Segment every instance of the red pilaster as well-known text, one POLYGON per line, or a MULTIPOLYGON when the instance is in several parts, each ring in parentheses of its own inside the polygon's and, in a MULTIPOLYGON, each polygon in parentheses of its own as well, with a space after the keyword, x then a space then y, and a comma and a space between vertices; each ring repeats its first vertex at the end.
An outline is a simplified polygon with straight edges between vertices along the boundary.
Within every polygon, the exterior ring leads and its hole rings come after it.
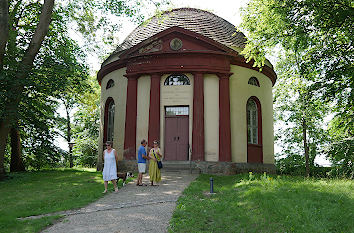
POLYGON ((225 161, 230 162, 232 161, 231 156, 231 135, 230 112, 230 102, 229 79, 229 74, 220 74, 219 77, 219 161, 225 161))
POLYGON ((199 160, 204 161, 204 88, 203 73, 195 73, 194 76, 193 109, 193 121, 192 144, 192 160, 199 160))
POLYGON ((153 145, 153 141, 155 140, 159 140, 160 142, 160 81, 161 75, 159 74, 152 74, 151 76, 150 97, 149 118, 148 140, 148 143, 151 148, 153 145))
POLYGON ((133 76, 127 75, 128 81, 127 89, 126 110, 125 132, 124 149, 124 159, 128 160, 132 160, 136 158, 136 137, 137 115, 137 82, 138 76, 133 76))

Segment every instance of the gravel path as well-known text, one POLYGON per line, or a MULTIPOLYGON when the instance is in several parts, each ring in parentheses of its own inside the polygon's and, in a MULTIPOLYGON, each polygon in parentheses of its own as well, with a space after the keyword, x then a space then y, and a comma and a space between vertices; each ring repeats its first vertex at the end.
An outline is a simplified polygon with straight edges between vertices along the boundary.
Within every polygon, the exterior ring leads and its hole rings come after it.
MULTIPOLYGON (((44 230, 43 232, 64 232, 66 233, 73 232, 77 233, 84 232, 167 232, 167 228, 178 198, 182 192, 198 175, 181 172, 170 172, 162 171, 162 180, 159 185, 154 187, 150 186, 144 186, 138 187, 132 181, 124 187, 120 189, 118 193, 108 193, 104 197, 82 209, 74 211, 70 211, 66 213, 67 216, 63 220, 44 230)), ((148 176, 145 175, 143 182, 149 184, 148 176)))

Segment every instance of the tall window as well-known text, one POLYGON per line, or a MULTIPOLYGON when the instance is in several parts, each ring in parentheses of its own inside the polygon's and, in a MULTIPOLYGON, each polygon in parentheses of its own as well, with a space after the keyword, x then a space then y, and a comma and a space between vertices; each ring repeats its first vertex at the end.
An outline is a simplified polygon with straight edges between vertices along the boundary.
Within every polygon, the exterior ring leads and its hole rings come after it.
POLYGON ((258 79, 255 77, 251 77, 248 82, 248 84, 252 85, 257 86, 259 87, 260 85, 258 79))
POLYGON ((164 85, 190 85, 190 82, 187 76, 183 74, 173 74, 166 78, 166 79, 164 83, 164 85))
POLYGON ((249 99, 247 103, 247 117, 248 135, 248 143, 253 144, 258 144, 258 113, 257 106, 256 102, 252 99, 249 99))
POLYGON ((113 100, 111 99, 108 105, 107 118, 107 141, 113 141, 114 131, 114 121, 115 105, 113 100))

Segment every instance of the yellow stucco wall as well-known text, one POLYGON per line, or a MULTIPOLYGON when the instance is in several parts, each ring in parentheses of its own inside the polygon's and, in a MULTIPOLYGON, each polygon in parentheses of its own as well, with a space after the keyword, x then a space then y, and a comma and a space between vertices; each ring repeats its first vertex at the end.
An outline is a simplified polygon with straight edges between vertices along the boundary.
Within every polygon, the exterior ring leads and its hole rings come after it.
POLYGON ((185 74, 189 79, 191 85, 171 86, 164 86, 165 79, 171 74, 166 74, 161 77, 160 88, 160 134, 161 140, 160 144, 163 154, 164 150, 164 137, 165 131, 164 133, 165 117, 165 106, 189 106, 189 141, 190 147, 192 144, 192 135, 193 113, 193 74, 185 74))
POLYGON ((219 80, 218 76, 211 74, 204 74, 204 113, 205 147, 205 161, 218 161, 219 157, 219 80))
POLYGON ((137 124, 136 141, 136 145, 137 151, 140 145, 142 139, 148 140, 148 130, 149 118, 150 96, 150 92, 151 80, 150 76, 145 76, 138 77, 137 98, 137 124))
POLYGON ((263 162, 267 164, 273 164, 274 162, 273 113, 272 88, 272 83, 270 79, 264 75, 256 71, 239 66, 231 65, 231 71, 233 74, 230 78, 230 95, 231 139, 232 161, 239 163, 247 163, 247 131, 246 108, 247 101, 251 96, 255 96, 260 100, 262 113, 262 122, 263 158, 263 162), (256 77, 260 83, 260 87, 253 86, 248 84, 248 79, 253 76, 256 77))
POLYGON ((103 142, 104 112, 105 105, 106 101, 109 97, 113 98, 115 104, 114 127, 114 134, 113 147, 117 150, 119 161, 123 159, 124 142, 125 128, 126 102, 127 82, 127 78, 123 76, 126 72, 126 68, 121 68, 123 69, 116 70, 108 74, 102 79, 101 86, 101 96, 100 107, 101 111, 100 122, 100 132, 99 139, 98 162, 102 162, 102 154, 103 142), (106 89, 107 82, 111 79, 114 81, 115 85, 107 90, 106 89))
MULTIPOLYGON (((246 105, 247 101, 251 96, 255 96, 260 100, 262 112, 263 142, 263 161, 267 164, 274 164, 274 158, 272 87, 270 79, 259 72, 242 67, 231 65, 231 71, 233 74, 230 78, 230 96, 231 140, 232 161, 239 163, 247 163, 247 144, 246 105), (260 82, 260 87, 253 86, 248 84, 248 80, 251 76, 255 76, 260 82)), ((118 151, 119 159, 123 159, 125 125, 126 103, 127 79, 123 76, 126 72, 125 68, 111 72, 102 79, 101 88, 101 117, 99 143, 99 148, 103 148, 103 138, 104 108, 107 98, 112 97, 115 102, 114 142, 114 148, 118 151), (114 80, 115 84, 111 89, 106 90, 106 85, 109 79, 114 80)), ((216 75, 208 74, 204 74, 204 81, 205 152, 205 161, 217 161, 219 157, 218 153, 219 149, 219 80, 216 75)), ((160 129, 161 145, 162 153, 164 150, 164 140, 165 106, 189 106, 189 144, 192 145, 193 111, 193 74, 186 74, 190 80, 191 85, 187 86, 164 86, 164 81, 170 74, 166 74, 161 77, 160 110, 160 129)), ((140 146, 141 139, 148 139, 149 104, 150 100, 150 84, 151 80, 150 76, 142 76, 138 79, 137 114, 137 126, 136 147, 140 146)), ((99 149, 99 162, 102 157, 102 151, 99 149)))

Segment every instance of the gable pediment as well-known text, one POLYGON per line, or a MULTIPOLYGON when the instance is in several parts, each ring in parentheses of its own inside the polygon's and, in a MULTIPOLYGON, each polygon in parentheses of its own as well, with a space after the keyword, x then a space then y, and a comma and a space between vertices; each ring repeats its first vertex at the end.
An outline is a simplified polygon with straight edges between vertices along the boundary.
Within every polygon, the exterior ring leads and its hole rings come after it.
POLYGON ((131 57, 148 55, 157 54, 176 53, 201 52, 206 53, 237 54, 237 52, 220 43, 215 41, 200 34, 178 27, 171 27, 145 40, 122 53, 119 57, 123 59, 131 57))

